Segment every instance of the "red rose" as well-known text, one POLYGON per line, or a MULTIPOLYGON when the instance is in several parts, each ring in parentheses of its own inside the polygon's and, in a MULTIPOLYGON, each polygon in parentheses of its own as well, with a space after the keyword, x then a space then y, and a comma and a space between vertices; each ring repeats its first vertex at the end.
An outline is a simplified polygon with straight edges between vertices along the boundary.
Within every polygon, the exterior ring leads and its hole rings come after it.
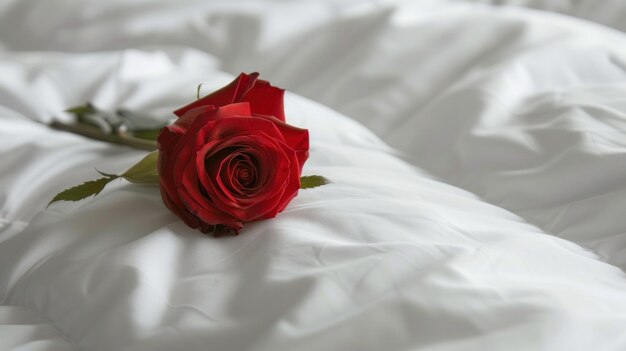
POLYGON ((179 118, 173 125, 163 128, 158 138, 159 157, 158 166, 162 198, 167 207, 191 227, 198 228, 205 233, 212 231, 217 226, 229 228, 238 233, 244 222, 273 218, 284 209, 300 188, 300 177, 303 165, 307 158, 309 145, 308 131, 291 126, 284 122, 283 101, 283 90, 272 86, 266 81, 257 79, 259 73, 243 74, 225 87, 174 112, 179 118))

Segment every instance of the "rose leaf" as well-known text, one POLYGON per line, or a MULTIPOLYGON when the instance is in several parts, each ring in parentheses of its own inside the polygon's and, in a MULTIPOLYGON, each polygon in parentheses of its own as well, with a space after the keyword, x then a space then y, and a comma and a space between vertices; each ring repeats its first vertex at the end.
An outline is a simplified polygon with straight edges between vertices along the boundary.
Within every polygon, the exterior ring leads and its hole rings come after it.
POLYGON ((331 183, 329 180, 321 176, 317 175, 310 175, 308 176, 302 176, 300 179, 301 184, 300 188, 302 189, 306 189, 318 187, 324 185, 331 183))
POLYGON ((123 173, 121 177, 133 183, 144 184, 159 184, 159 176, 157 168, 158 151, 153 151, 136 164, 123 173))
POLYGON ((89 196, 94 196, 100 193, 104 188, 107 184, 113 180, 119 178, 116 176, 111 177, 107 176, 106 177, 100 178, 96 180, 88 181, 84 183, 65 190, 58 194, 52 199, 48 205, 58 201, 78 201, 83 199, 89 196))

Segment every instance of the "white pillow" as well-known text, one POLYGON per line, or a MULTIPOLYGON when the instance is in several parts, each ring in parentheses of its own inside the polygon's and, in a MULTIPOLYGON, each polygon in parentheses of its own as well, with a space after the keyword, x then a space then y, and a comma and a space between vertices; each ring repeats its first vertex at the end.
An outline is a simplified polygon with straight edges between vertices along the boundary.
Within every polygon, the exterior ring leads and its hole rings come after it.
POLYGON ((0 336, 14 347, 45 350, 239 350, 365 350, 430 348, 439 350, 530 349, 602 349, 626 344, 622 330, 626 319, 626 281, 621 270, 597 260, 595 255, 569 242, 545 234, 516 215, 486 203, 470 193, 438 181, 395 157, 393 151, 361 125, 309 100, 288 94, 286 99, 287 121, 311 131, 311 156, 303 173, 325 175, 333 184, 301 192, 278 218, 246 225, 240 236, 215 239, 190 229, 164 207, 156 189, 117 182, 95 198, 75 203, 61 203, 42 210, 55 192, 95 176, 94 165, 104 171, 119 171, 141 157, 141 152, 102 144, 48 129, 28 119, 43 119, 45 115, 27 115, 35 103, 40 111, 78 102, 73 99, 47 103, 59 88, 51 81, 62 77, 64 92, 111 107, 120 104, 155 112, 185 103, 193 93, 198 77, 217 77, 207 85, 217 88, 229 78, 207 68, 198 70, 202 55, 192 51, 173 55, 161 52, 125 51, 84 55, 55 55, 45 60, 34 57, 18 68, 10 64, 24 58, 19 54, 0 66, 20 79, 13 81, 0 74, 0 91, 30 84, 27 73, 39 72, 39 89, 3 107, 19 117, 0 117, 0 168, 3 172, 0 201, 6 222, 22 224, 0 231, 0 336), (141 67, 162 59, 163 67, 142 77, 141 67), (91 67, 100 67, 102 74, 90 75, 91 67), (89 97, 84 86, 94 86, 89 97))

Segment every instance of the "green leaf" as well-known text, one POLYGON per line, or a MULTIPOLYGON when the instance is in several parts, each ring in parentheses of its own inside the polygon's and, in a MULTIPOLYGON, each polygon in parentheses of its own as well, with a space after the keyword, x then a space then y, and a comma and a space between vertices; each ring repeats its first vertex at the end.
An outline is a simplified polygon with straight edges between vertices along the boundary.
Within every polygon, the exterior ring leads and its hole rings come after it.
POLYGON ((136 164, 129 169, 120 176, 133 183, 144 184, 159 184, 159 176, 157 166, 158 155, 158 151, 153 151, 136 164))
POLYGON ((141 184, 159 184, 159 177, 157 169, 158 150, 150 153, 140 161, 121 175, 110 174, 95 170, 105 177, 95 180, 89 181, 74 187, 67 189, 56 195, 48 205, 58 201, 76 201, 81 200, 89 196, 94 196, 100 193, 108 183, 121 177, 131 182, 141 184))
POLYGON ((137 138, 151 140, 156 140, 161 130, 162 129, 150 130, 146 130, 141 130, 133 131, 131 132, 132 136, 137 138))
POLYGON ((71 113, 78 116, 79 115, 87 114, 96 112, 98 110, 90 103, 88 102, 83 105, 72 107, 65 110, 65 112, 71 113))
POLYGON ((90 196, 94 196, 100 193, 108 183, 117 178, 117 175, 112 177, 104 177, 96 180, 88 181, 84 183, 65 190, 58 194, 50 201, 49 205, 57 201, 78 201, 90 196))
POLYGON ((329 180, 321 176, 317 175, 311 175, 309 176, 302 176, 300 179, 301 184, 300 188, 302 189, 306 189, 318 187, 324 185, 331 183, 329 180))

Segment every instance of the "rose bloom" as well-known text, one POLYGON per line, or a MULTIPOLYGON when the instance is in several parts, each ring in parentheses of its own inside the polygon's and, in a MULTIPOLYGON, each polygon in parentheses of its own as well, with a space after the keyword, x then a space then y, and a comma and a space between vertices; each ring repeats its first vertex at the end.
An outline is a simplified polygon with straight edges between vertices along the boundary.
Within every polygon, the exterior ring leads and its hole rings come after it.
POLYGON ((259 73, 243 74, 226 86, 175 111, 178 118, 175 123, 162 129, 158 137, 160 187, 163 200, 167 207, 190 227, 199 229, 205 233, 225 229, 238 233, 244 223, 274 217, 284 209, 300 188, 300 177, 303 165, 308 157, 309 141, 308 131, 286 124, 283 109, 283 90, 272 86, 266 81, 257 79, 259 73))

